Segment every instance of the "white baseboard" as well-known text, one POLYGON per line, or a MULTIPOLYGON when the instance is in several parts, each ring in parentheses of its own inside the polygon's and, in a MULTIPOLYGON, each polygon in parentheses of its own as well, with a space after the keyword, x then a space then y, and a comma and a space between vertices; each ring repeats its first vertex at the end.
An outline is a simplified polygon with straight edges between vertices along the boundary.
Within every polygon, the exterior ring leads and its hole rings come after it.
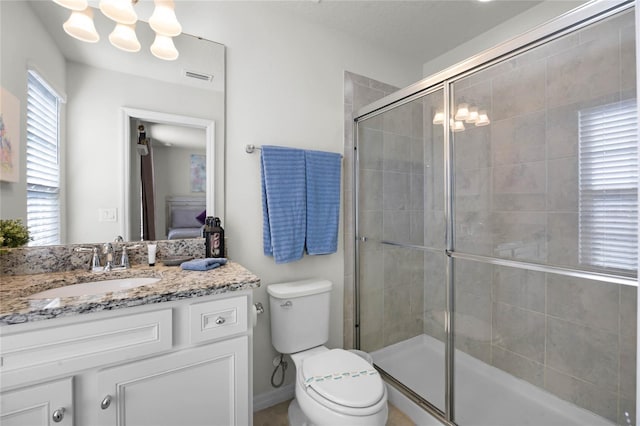
POLYGON ((253 411, 255 412, 294 398, 295 390, 294 383, 266 392, 254 396, 253 401, 253 411))

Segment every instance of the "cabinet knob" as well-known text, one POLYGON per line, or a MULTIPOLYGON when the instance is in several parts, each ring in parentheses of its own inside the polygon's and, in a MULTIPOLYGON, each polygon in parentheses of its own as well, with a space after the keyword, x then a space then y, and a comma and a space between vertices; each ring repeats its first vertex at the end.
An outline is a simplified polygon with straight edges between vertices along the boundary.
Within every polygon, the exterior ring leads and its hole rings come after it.
POLYGON ((217 317, 219 318, 216 318, 215 323, 218 325, 224 324, 225 322, 225 318, 221 317, 217 317))
POLYGON ((110 406, 112 398, 110 395, 107 395, 102 401, 100 405, 101 409, 106 409, 110 406))
POLYGON ((52 420, 57 423, 62 421, 64 417, 65 409, 66 408, 62 407, 54 411, 52 415, 52 420))

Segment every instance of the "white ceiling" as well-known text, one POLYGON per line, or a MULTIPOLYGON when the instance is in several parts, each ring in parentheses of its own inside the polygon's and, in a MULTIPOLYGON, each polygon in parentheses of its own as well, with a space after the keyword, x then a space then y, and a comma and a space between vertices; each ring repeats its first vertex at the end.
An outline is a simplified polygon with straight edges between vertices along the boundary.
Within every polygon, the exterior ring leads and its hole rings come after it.
MULTIPOLYGON (((538 4, 543 1, 520 0, 480 2, 476 0, 415 0, 411 1, 401 0, 321 0, 317 2, 313 0, 273 1, 266 0, 269 9, 340 31, 345 32, 374 44, 410 57, 416 58, 420 63, 424 63, 467 41, 538 4)), ((192 13, 187 8, 180 13, 192 13)), ((249 6, 255 2, 244 1, 249 6)))
MULTIPOLYGON (((227 7, 245 9, 247 14, 256 14, 265 10, 347 33, 367 42, 416 59, 420 63, 424 63, 473 38, 543 2, 542 0, 497 0, 486 2, 475 0, 200 0, 175 0, 177 17, 184 22, 194 22, 203 19, 203 15, 212 14, 227 7)), ((141 20, 147 20, 153 10, 153 0, 139 0, 136 9, 141 20)), ((183 32, 194 34, 186 25, 183 32)), ((97 7, 98 0, 90 0, 97 7)))

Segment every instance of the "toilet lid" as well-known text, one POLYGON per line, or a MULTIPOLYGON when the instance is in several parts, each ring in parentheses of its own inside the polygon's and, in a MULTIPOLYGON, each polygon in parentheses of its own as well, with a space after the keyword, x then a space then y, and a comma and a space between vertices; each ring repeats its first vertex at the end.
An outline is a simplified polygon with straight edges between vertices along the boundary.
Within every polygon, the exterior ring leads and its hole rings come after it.
POLYGON ((304 359, 302 367, 302 377, 304 381, 303 385, 310 387, 323 397, 335 403, 349 407, 360 408, 372 406, 382 398, 384 393, 383 382, 374 367, 357 355, 341 349, 333 349, 304 359))

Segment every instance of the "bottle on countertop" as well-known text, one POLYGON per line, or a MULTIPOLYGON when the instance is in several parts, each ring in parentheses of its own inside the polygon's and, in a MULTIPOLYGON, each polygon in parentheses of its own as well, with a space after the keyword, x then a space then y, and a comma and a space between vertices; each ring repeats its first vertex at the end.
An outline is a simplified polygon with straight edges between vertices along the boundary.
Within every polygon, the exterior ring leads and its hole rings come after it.
POLYGON ((208 216, 205 221, 204 233, 205 241, 205 257, 210 258, 217 258, 224 257, 225 250, 224 249, 224 230, 221 226, 220 218, 208 216))
POLYGON ((204 243, 205 247, 205 258, 211 257, 210 236, 212 231, 213 225, 213 216, 207 216, 205 220, 205 224, 202 231, 202 235, 205 239, 204 243))
POLYGON ((214 217, 213 224, 213 228, 211 236, 212 253, 212 257, 218 257, 220 258, 225 257, 225 243, 224 230, 221 225, 221 221, 218 217, 214 217))

